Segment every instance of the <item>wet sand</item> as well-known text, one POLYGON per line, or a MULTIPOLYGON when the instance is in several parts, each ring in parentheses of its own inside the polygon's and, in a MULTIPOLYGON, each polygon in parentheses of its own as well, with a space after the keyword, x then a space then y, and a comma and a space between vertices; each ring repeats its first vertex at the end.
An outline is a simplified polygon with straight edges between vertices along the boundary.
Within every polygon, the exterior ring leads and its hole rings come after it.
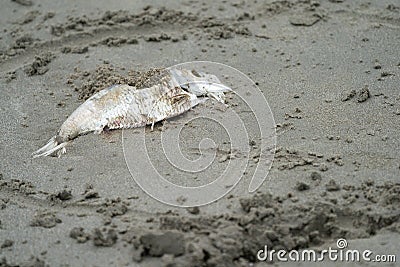
MULTIPOLYGON (((366 1, 237 1, 230 3, 210 1, 117 1, 69 1, 5 0, 0 13, 1 128, 0 195, 0 266, 271 266, 256 259, 257 251, 267 246, 272 249, 325 249, 336 246, 337 238, 346 238, 350 249, 369 249, 375 254, 395 254, 399 262, 400 219, 400 101, 399 87, 400 63, 400 6, 395 0, 366 1), (267 100, 276 121, 277 144, 275 158, 267 180, 255 194, 245 193, 258 156, 249 159, 248 174, 227 196, 210 205, 187 209, 164 205, 145 194, 132 178, 125 162, 120 131, 78 137, 61 158, 49 157, 31 160, 31 153, 45 144, 56 132, 66 117, 94 92, 116 83, 128 83, 145 86, 149 75, 155 69, 195 60, 206 60, 224 63, 241 71, 255 81, 267 100)), ((158 123, 154 132, 149 131, 149 153, 164 172, 172 172, 171 181, 180 184, 199 185, 213 180, 220 172, 218 167, 196 176, 172 171, 158 145, 161 133, 184 119, 179 116, 165 125, 158 123)), ((216 125, 202 125, 201 121, 188 128, 183 140, 187 147, 197 147, 201 138, 208 137, 222 144, 226 137, 216 125), (203 127, 209 127, 210 136, 203 136, 203 127)), ((224 149, 217 155, 220 166, 234 160, 224 149)), ((199 112, 213 107, 213 103, 196 107, 199 112)), ((351 266, 376 266, 373 262, 361 262, 351 266)), ((309 266, 309 263, 285 263, 285 265, 309 266)), ((336 262, 325 262, 326 266, 341 266, 336 262)), ((274 261, 273 265, 282 266, 282 262, 274 261)), ((259 143, 252 144, 257 151, 259 143)), ((249 119, 250 127, 256 123, 249 119)))

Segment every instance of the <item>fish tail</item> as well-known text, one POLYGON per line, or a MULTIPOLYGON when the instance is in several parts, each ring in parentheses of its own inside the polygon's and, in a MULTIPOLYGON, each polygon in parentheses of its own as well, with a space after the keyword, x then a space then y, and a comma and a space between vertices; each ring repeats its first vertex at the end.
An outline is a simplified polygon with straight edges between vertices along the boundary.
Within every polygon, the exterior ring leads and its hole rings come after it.
POLYGON ((56 152, 57 152, 57 156, 59 157, 66 152, 65 146, 68 145, 69 142, 64 142, 60 143, 60 142, 56 140, 58 139, 57 136, 53 136, 48 142, 48 143, 38 150, 31 154, 33 158, 48 156, 56 152))

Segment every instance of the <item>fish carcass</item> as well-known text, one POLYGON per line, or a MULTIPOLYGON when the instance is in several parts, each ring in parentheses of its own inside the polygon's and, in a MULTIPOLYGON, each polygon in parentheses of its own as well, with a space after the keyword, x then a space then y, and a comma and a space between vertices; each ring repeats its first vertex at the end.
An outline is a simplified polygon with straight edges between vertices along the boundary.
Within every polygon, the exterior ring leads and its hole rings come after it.
POLYGON ((33 158, 55 154, 59 156, 67 151, 65 148, 71 141, 79 136, 92 132, 99 134, 106 129, 122 129, 140 127, 147 125, 152 125, 159 121, 176 116, 185 112, 208 99, 208 96, 214 98, 220 102, 224 103, 224 93, 232 90, 230 88, 222 84, 216 76, 193 70, 175 69, 166 69, 159 82, 155 85, 151 87, 143 89, 138 89, 128 85, 115 85, 100 91, 95 94, 88 99, 73 112, 61 126, 57 134, 49 140, 47 144, 32 154, 33 158))

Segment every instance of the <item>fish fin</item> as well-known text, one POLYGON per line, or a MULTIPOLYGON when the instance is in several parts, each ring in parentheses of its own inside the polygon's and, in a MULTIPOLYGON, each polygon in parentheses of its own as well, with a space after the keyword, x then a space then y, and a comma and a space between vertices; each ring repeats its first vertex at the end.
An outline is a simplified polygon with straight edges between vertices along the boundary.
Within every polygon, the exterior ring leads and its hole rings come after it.
POLYGON ((62 154, 65 154, 66 153, 66 149, 67 148, 63 147, 61 149, 57 151, 57 157, 60 158, 62 154))
POLYGON ((55 136, 51 138, 46 145, 41 148, 33 153, 32 152, 32 157, 35 158, 44 156, 48 156, 54 153, 55 152, 57 152, 58 157, 62 156, 60 155, 66 152, 65 146, 70 142, 66 142, 60 143, 57 141, 57 136, 55 136))

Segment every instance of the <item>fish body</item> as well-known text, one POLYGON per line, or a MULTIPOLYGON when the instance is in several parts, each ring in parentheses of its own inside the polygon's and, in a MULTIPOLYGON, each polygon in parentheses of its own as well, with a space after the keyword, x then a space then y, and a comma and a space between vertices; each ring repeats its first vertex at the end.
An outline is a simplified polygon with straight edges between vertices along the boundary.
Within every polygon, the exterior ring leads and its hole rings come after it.
POLYGON ((167 71, 165 76, 161 78, 158 84, 148 88, 140 89, 127 85, 115 85, 100 91, 89 98, 73 112, 61 126, 57 134, 49 140, 47 144, 33 153, 33 157, 47 156, 55 153, 59 156, 66 152, 65 148, 71 141, 79 136, 92 132, 99 134, 105 129, 121 129, 141 127, 147 125, 152 125, 156 122, 179 115, 187 111, 209 98, 205 97, 209 95, 221 102, 224 102, 224 92, 232 91, 229 87, 223 86, 216 76, 208 74, 185 70, 171 69, 167 71))

